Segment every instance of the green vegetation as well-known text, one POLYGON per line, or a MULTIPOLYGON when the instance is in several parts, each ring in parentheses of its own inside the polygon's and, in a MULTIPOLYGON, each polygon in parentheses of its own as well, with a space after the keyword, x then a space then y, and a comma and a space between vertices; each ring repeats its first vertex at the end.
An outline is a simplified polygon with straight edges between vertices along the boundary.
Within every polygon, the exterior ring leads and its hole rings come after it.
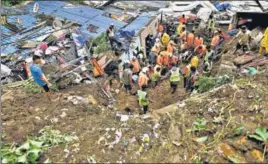
MULTIPOLYGON (((33 79, 29 79, 29 80, 25 86, 24 84, 24 88, 25 92, 30 93, 41 93, 42 89, 39 85, 34 82, 33 79)), ((57 86, 56 82, 55 84, 54 82, 50 88, 52 91, 58 91, 57 86)))
POLYGON ((219 87, 220 86, 231 82, 233 78, 233 76, 231 75, 225 75, 223 76, 215 77, 211 77, 201 76, 197 78, 198 93, 199 92, 201 93, 206 92, 215 87, 219 87))
POLYGON ((110 45, 107 43, 106 33, 102 33, 100 36, 94 39, 94 44, 95 42, 97 46, 94 50, 95 53, 98 54, 104 52, 105 52, 111 49, 110 45))
POLYGON ((3 0, 1 1, 4 6, 11 6, 19 4, 24 1, 22 0, 3 0))
MULTIPOLYGON (((60 134, 60 131, 56 130, 54 130, 50 127, 46 127, 39 132, 40 136, 38 137, 29 137, 25 143, 18 147, 14 146, 14 144, 10 146, 8 145, 2 145, 1 150, 1 159, 2 163, 36 163, 39 158, 41 153, 52 147, 63 143, 67 143, 75 139, 75 137, 71 135, 64 135, 60 134)), ((51 160, 47 159, 44 163, 48 163, 51 160)))
POLYGON ((268 130, 266 128, 262 127, 258 127, 257 129, 256 127, 255 134, 251 135, 248 136, 251 138, 253 138, 259 141, 263 142, 264 146, 263 159, 264 162, 265 153, 268 146, 268 130))
POLYGON ((205 129, 207 121, 205 119, 199 118, 197 120, 193 122, 193 131, 200 131, 205 129))

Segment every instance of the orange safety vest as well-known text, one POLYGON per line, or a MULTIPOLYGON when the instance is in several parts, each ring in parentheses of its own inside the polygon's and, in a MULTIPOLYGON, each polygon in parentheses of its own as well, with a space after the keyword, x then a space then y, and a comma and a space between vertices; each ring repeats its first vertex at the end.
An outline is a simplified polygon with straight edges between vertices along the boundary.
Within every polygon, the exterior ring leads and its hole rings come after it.
POLYGON ((200 38, 196 37, 195 36, 194 44, 195 48, 203 44, 203 38, 201 36, 200 38))
POLYGON ((199 49, 199 47, 196 47, 195 52, 197 52, 199 54, 204 55, 206 53, 206 49, 205 45, 202 45, 202 49, 199 49))
POLYGON ((160 53, 164 54, 163 55, 163 65, 167 66, 169 61, 169 54, 171 54, 167 51, 164 51, 160 53))
POLYGON ((193 45, 194 41, 194 34, 193 33, 189 33, 187 37, 187 44, 189 48, 191 45, 193 45))
POLYGON ((186 23, 187 20, 186 17, 181 17, 183 16, 179 17, 178 21, 181 23, 186 23))
POLYGON ((157 56, 156 64, 159 65, 163 65, 163 57, 160 55, 157 56))
POLYGON ((214 36, 211 42, 211 47, 214 48, 217 43, 218 45, 218 43, 220 39, 221 38, 217 35, 215 36, 214 36))
POLYGON ((149 78, 143 73, 141 73, 139 77, 138 82, 139 88, 140 88, 144 85, 148 85, 148 82, 149 78))
POLYGON ((173 56, 169 58, 169 67, 173 66, 172 65, 172 64, 176 64, 178 61, 178 57, 173 55, 171 55, 173 56))
POLYGON ((133 72, 136 73, 140 72, 140 65, 138 61, 138 60, 133 61, 132 59, 130 63, 131 64, 133 65, 133 72))

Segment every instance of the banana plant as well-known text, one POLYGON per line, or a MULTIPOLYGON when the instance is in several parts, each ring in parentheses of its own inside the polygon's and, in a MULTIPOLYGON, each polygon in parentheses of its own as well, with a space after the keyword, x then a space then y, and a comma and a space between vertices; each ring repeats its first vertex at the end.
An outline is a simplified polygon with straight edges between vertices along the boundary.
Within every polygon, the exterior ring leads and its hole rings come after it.
POLYGON ((248 136, 251 138, 253 138, 259 141, 263 142, 264 146, 263 159, 264 162, 264 159, 267 147, 268 147, 268 130, 266 128, 262 127, 257 127, 255 131, 255 134, 251 135, 248 136))

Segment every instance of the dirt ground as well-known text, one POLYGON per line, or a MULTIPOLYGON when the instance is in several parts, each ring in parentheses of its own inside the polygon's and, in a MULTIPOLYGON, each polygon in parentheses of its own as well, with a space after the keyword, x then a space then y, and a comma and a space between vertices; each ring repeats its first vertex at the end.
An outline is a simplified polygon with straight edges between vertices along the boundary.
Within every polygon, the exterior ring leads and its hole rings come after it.
MULTIPOLYGON (((68 145, 61 145, 53 148, 42 154, 40 161, 41 162, 48 158, 55 162, 88 162, 88 158, 92 157, 99 162, 198 162, 230 162, 235 159, 241 162, 260 162, 263 150, 263 145, 247 136, 247 134, 253 134, 257 126, 263 126, 268 128, 268 90, 267 71, 255 77, 245 78, 235 80, 234 84, 229 84, 202 94, 197 94, 187 98, 183 89, 179 88, 175 94, 170 94, 169 83, 165 81, 153 90, 149 89, 150 98, 154 101, 150 107, 150 114, 145 116, 138 114, 139 107, 135 96, 127 96, 122 88, 118 94, 113 92, 114 98, 117 100, 113 109, 106 109, 109 103, 107 99, 96 84, 87 85, 85 84, 77 86, 58 92, 53 95, 60 97, 60 101, 51 103, 41 94, 27 94, 21 89, 4 90, 6 94, 2 106, 3 133, 2 138, 5 143, 14 143, 20 144, 26 140, 27 136, 34 136, 45 126, 50 125, 64 133, 70 133, 75 132, 79 139, 68 145), (80 96, 87 99, 91 94, 98 103, 80 104, 75 105, 67 100, 69 96, 80 96), (158 118, 153 115, 161 108, 176 102, 185 103, 172 112, 160 114, 158 118), (200 131, 192 131, 194 123, 198 118, 202 118, 207 121, 206 128, 200 131), (120 121, 120 117, 115 116, 119 114, 127 115, 128 113, 124 111, 125 107, 130 107, 132 110, 127 121, 120 121), (116 137, 115 130, 119 130, 123 133, 118 143, 112 144, 116 137), (144 134, 148 134, 150 138, 148 146, 141 139, 144 134), (205 136, 209 137, 204 143, 198 143, 195 139, 205 136), (241 126, 245 129, 240 135, 235 135, 235 130, 241 126), (256 99, 261 97, 262 101, 258 105, 256 99)), ((264 163, 268 161, 268 156, 266 155, 264 163)))

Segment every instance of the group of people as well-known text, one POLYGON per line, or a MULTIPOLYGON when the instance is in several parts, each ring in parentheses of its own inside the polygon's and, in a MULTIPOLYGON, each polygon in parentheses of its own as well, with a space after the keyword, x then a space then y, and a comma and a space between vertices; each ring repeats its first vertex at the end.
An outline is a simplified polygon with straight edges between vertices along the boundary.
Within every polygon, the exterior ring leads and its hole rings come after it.
POLYGON ((208 27, 209 31, 213 30, 214 33, 211 39, 210 44, 206 45, 203 37, 194 30, 188 31, 187 28, 187 20, 183 14, 179 19, 179 24, 175 32, 172 36, 170 30, 170 25, 163 27, 161 24, 158 29, 158 35, 154 38, 154 43, 148 56, 141 61, 139 57, 133 56, 130 60, 125 62, 120 72, 121 81, 123 84, 127 94, 132 93, 132 86, 136 83, 139 89, 137 92, 138 101, 145 114, 147 112, 150 100, 146 91, 149 87, 154 88, 164 79, 169 79, 171 90, 171 94, 175 93, 179 85, 183 83, 185 90, 190 93, 196 88, 196 81, 198 76, 201 75, 200 70, 204 76, 210 76, 212 68, 212 58, 214 55, 216 50, 222 41, 222 34, 220 30, 215 28, 215 25, 209 25, 208 27))

